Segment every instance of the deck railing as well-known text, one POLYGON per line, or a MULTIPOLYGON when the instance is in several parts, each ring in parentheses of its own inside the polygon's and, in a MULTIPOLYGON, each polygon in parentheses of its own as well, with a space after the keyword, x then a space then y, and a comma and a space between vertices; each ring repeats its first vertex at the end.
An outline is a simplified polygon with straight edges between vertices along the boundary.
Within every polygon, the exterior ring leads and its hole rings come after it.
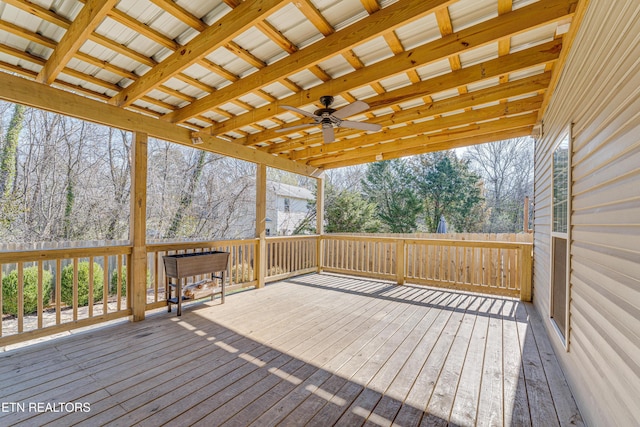
MULTIPOLYGON (((230 252, 226 290, 231 291, 254 286, 257 282, 254 262, 257 255, 258 239, 240 239, 238 240, 208 241, 177 243, 160 243, 147 245, 147 260, 149 272, 147 283, 147 309, 153 308, 165 305, 165 291, 166 279, 162 256, 167 255, 213 251, 212 250, 230 252)), ((187 278, 187 282, 200 280, 201 277, 187 278)))
POLYGON ((315 271, 317 270, 317 256, 316 252, 318 236, 292 236, 272 237, 266 238, 266 246, 267 250, 266 259, 266 282, 281 280, 290 277, 315 271))
POLYGON ((130 264, 131 246, 105 246, 94 248, 75 248, 47 250, 0 252, 0 271, 2 319, 0 326, 0 342, 4 345, 127 316, 131 313, 129 283, 126 266, 130 264))
MULTIPOLYGON (((269 237, 264 242, 265 253, 260 254, 260 239, 252 239, 198 242, 156 243, 146 245, 147 261, 146 310, 165 306, 165 277, 162 256, 166 254, 186 253, 218 250, 230 252, 226 289, 230 291, 259 285, 258 265, 265 265, 264 283, 316 271, 325 271, 405 282, 517 297, 528 301, 531 297, 531 243, 525 242, 461 240, 424 238, 341 235, 328 235, 269 237)), ((132 263, 133 246, 108 245, 99 247, 29 250, 0 252, 0 305, 4 312, 0 328, 0 346, 127 316, 132 314, 131 272, 126 269, 132 263)), ((200 280, 196 277, 187 280, 200 280)))
POLYGON ((531 292, 531 244, 526 242, 485 241, 412 238, 379 237, 346 235, 323 235, 323 260, 322 269, 326 271, 395 280, 399 283, 407 282, 439 286, 469 291, 519 297, 529 301, 531 292))

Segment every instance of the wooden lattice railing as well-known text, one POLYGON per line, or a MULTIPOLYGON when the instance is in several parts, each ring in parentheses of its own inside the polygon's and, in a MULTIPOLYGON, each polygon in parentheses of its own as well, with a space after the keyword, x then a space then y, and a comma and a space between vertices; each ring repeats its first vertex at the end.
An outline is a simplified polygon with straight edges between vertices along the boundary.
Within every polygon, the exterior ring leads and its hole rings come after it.
MULTIPOLYGON (((149 271, 147 285, 147 309, 165 305, 165 274, 162 256, 175 254, 204 252, 212 250, 230 252, 229 261, 227 285, 227 292, 256 285, 256 274, 254 267, 257 251, 258 239, 242 239, 238 240, 208 241, 194 242, 147 244, 147 262, 149 271)), ((200 277, 189 278, 188 281, 198 281, 200 277)))
POLYGON ((529 301, 531 293, 531 243, 521 242, 457 240, 439 239, 419 239, 346 235, 323 235, 323 258, 322 269, 326 271, 358 275, 375 278, 396 280, 399 284, 406 282, 439 286, 470 291, 520 297, 529 301))
MULTIPOLYGON (((145 311, 165 305, 165 278, 162 255, 220 250, 230 252, 227 281, 228 292, 315 271, 325 271, 392 280, 400 284, 409 283, 432 285, 455 289, 531 299, 531 242, 492 241, 343 235, 267 237, 264 242, 264 253, 260 253, 260 239, 147 244, 145 248, 147 256, 147 278, 143 298, 145 311), (264 269, 263 278, 258 271, 261 265, 264 269)), ((133 246, 117 246, 14 251, 0 252, 0 306, 4 312, 0 329, 0 346, 132 315, 131 273, 126 268, 131 265, 133 246)), ((196 277, 187 280, 200 280, 196 277)))
POLYGON ((0 328, 0 346, 119 318, 131 314, 131 303, 126 266, 130 264, 131 246, 105 246, 93 248, 75 248, 29 251, 0 252, 0 304, 3 313, 0 328))

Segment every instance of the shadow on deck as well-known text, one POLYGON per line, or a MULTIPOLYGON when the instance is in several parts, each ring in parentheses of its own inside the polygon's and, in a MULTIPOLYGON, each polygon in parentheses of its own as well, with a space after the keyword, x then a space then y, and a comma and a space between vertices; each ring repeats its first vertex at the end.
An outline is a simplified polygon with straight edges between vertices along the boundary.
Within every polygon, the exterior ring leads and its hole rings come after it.
POLYGON ((325 274, 311 274, 231 296, 225 304, 196 304, 186 308, 181 318, 165 313, 152 314, 146 321, 108 326, 0 354, 0 425, 34 425, 160 425, 171 421, 179 425, 370 425, 581 425, 582 421, 533 306, 516 300, 415 286, 397 286, 385 282, 325 274), (53 402, 55 411, 37 412, 53 402))

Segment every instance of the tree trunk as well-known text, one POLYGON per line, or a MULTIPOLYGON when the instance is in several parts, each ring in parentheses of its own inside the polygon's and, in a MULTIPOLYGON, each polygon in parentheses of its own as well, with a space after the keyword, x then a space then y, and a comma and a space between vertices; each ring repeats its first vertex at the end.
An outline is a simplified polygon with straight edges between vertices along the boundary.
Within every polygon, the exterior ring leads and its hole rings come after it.
POLYGON ((165 236, 165 238, 175 238, 180 227, 182 225, 185 211, 191 207, 193 200, 193 195, 201 178, 206 158, 206 152, 201 150, 198 155, 197 161, 186 190, 182 196, 177 210, 174 216, 168 231, 165 236))
POLYGON ((18 148, 19 135, 23 126, 25 106, 19 104, 15 104, 13 115, 6 133, 5 144, 2 151, 0 159, 0 194, 3 199, 7 200, 13 191, 16 178, 17 146, 18 148))

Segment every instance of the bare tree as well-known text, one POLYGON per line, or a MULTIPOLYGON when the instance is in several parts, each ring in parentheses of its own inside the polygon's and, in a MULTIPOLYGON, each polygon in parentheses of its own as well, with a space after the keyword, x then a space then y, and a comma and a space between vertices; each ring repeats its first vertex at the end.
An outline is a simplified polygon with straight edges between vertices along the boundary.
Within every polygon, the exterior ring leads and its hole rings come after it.
POLYGON ((516 232, 522 229, 522 221, 524 197, 532 194, 533 184, 533 139, 525 137, 472 146, 467 149, 464 157, 472 161, 472 167, 484 180, 485 197, 489 211, 489 220, 485 227, 485 232, 516 232))

